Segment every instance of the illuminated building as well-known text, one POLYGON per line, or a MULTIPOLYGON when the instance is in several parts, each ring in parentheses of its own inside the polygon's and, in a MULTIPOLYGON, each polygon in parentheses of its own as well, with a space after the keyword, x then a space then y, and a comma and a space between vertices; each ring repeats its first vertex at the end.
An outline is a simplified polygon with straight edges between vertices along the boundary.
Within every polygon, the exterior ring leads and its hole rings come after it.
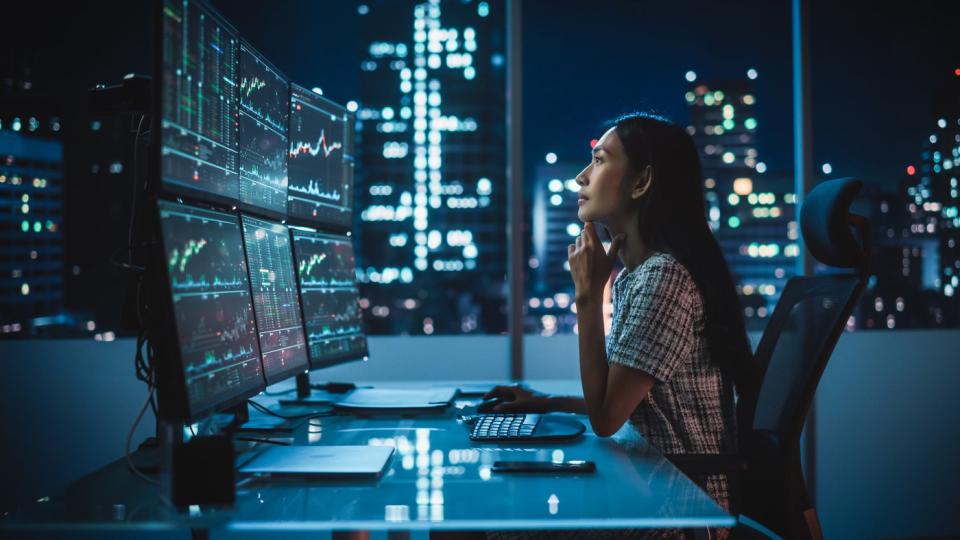
POLYGON ((3 217, 0 223, 0 335, 34 334, 39 327, 55 323, 64 303, 64 244, 62 231, 64 210, 64 176, 61 117, 49 112, 55 108, 41 101, 25 97, 21 99, 5 99, 0 117, 0 207, 3 217))
POLYGON ((937 217, 935 228, 939 242, 939 288, 945 298, 950 299, 949 318, 956 323, 960 301, 960 182, 960 104, 960 75, 955 75, 943 89, 934 104, 935 114, 930 126, 930 133, 924 143, 919 174, 923 186, 929 191, 929 201, 921 199, 920 206, 937 217))
POLYGON ((960 320, 960 191, 957 180, 960 175, 960 79, 954 77, 934 102, 934 111, 929 133, 923 142, 919 161, 906 166, 897 192, 880 198, 876 207, 875 237, 877 244, 873 278, 864 298, 858 327, 873 328, 955 327, 960 320))
POLYGON ((578 217, 577 195, 579 186, 574 179, 583 167, 584 163, 559 163, 554 159, 554 163, 545 163, 537 166, 532 203, 531 239, 527 267, 527 304, 525 308, 525 332, 541 334, 570 333, 577 322, 573 306, 574 287, 569 271, 567 246, 580 234, 582 224, 578 217))
POLYGON ((377 2, 360 6, 363 52, 360 68, 361 91, 360 102, 347 105, 356 112, 358 137, 355 218, 355 241, 367 330, 371 333, 499 333, 505 331, 506 223, 505 27, 504 8, 500 2, 377 2))
POLYGON ((761 329, 771 313, 787 280, 795 274, 796 258, 799 253, 799 229, 795 214, 795 198, 792 179, 789 175, 768 171, 757 152, 757 122, 754 109, 756 102, 752 81, 757 75, 755 70, 749 70, 745 79, 710 82, 699 81, 694 72, 687 72, 688 90, 685 97, 691 115, 688 129, 699 151, 702 165, 708 222, 715 234, 737 284, 748 329, 761 329))

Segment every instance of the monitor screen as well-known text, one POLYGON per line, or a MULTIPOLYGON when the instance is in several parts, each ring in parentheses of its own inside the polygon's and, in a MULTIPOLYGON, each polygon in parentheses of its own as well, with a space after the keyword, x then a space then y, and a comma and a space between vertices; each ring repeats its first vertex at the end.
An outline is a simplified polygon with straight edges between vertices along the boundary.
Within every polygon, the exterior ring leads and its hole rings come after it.
POLYGON ((367 341, 363 330, 358 291, 355 279, 355 263, 352 245, 349 237, 294 229, 293 238, 304 320, 307 336, 311 366, 315 368, 328 366, 347 361, 361 359, 367 355, 367 341))
POLYGON ((236 215, 196 208, 160 200, 159 206, 166 275, 171 293, 174 318, 190 416, 195 417, 239 402, 263 389, 264 383, 240 225, 236 215))
POLYGON ((291 91, 289 172, 288 213, 292 221, 313 226, 327 226, 340 229, 349 229, 351 225, 353 192, 352 117, 344 108, 302 87, 291 85, 291 91))
POLYGON ((238 196, 238 105, 237 74, 238 34, 216 12, 195 0, 164 0, 162 13, 160 93, 161 155, 161 187, 167 193, 191 196, 215 202, 234 204, 238 196))
POLYGON ((287 181, 287 138, 289 99, 289 85, 285 77, 262 56, 246 42, 240 41, 239 123, 240 173, 239 195, 241 206, 280 216, 286 216, 287 181))
POLYGON ((308 362, 306 342, 301 315, 290 236, 286 226, 258 219, 245 215, 241 217, 249 274, 264 372, 267 384, 278 382, 288 377, 307 370, 308 362))

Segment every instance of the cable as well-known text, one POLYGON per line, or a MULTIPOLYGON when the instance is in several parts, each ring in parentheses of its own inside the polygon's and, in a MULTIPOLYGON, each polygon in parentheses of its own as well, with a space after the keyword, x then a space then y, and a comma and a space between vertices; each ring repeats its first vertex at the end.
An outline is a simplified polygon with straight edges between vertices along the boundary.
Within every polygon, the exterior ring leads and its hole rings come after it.
POLYGON ((138 173, 138 150, 142 127, 146 115, 141 115, 138 124, 134 141, 133 164, 133 192, 131 204, 131 213, 128 228, 128 243, 127 264, 133 268, 132 252, 133 244, 133 232, 137 208, 137 195, 139 190, 138 173))
POLYGON ((148 388, 147 397, 128 433, 125 444, 125 456, 128 467, 132 472, 144 480, 153 484, 159 484, 158 480, 151 478, 138 469, 133 462, 130 452, 131 441, 134 433, 151 401, 153 393, 153 386, 148 388))
POLYGON ((334 415, 333 409, 331 408, 327 410, 318 412, 298 415, 283 415, 269 409, 265 406, 253 400, 248 400, 249 404, 261 413, 287 420, 297 420, 306 418, 307 419, 330 416, 334 415))
POLYGON ((235 437, 234 440, 238 441, 242 441, 260 443, 264 443, 285 446, 291 446, 290 443, 268 439, 255 438, 245 437, 235 437))

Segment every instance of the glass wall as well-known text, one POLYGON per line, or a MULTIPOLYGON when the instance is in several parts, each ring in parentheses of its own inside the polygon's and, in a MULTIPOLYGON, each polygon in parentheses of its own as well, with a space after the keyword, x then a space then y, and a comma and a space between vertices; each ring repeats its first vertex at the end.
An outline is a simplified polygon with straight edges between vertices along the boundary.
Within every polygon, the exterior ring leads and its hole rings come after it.
POLYGON ((860 3, 811 3, 811 61, 813 146, 816 172, 820 178, 863 177, 867 187, 854 210, 872 219, 875 244, 872 278, 850 326, 863 329, 956 328, 960 323, 960 186, 960 64, 955 36, 960 7, 955 3, 926 3, 907 9, 860 3))
MULTIPOLYGON (((604 121, 635 111, 658 113, 685 127, 697 146, 704 172, 703 189, 709 223, 734 274, 748 330, 762 330, 788 278, 796 273, 799 250, 793 179, 790 23, 789 3, 742 2, 734 4, 702 2, 607 2, 591 7, 577 2, 547 3, 528 2, 524 11, 524 103, 527 221, 530 232, 526 282, 525 331, 530 334, 549 335, 577 332, 573 288, 567 263, 567 248, 583 227, 578 218, 576 174, 590 162, 592 146, 605 130, 604 121)), ((604 294, 608 318, 612 312, 609 284, 604 294)))

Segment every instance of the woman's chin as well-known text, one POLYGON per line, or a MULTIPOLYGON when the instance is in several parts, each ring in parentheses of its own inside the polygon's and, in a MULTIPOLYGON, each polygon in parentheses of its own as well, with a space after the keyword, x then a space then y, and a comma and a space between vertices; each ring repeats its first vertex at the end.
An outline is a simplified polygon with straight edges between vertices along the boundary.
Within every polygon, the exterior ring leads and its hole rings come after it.
POLYGON ((578 211, 578 218, 581 222, 585 223, 590 222, 597 222, 601 223, 605 221, 605 216, 602 216, 590 211, 585 208, 579 208, 578 211))

